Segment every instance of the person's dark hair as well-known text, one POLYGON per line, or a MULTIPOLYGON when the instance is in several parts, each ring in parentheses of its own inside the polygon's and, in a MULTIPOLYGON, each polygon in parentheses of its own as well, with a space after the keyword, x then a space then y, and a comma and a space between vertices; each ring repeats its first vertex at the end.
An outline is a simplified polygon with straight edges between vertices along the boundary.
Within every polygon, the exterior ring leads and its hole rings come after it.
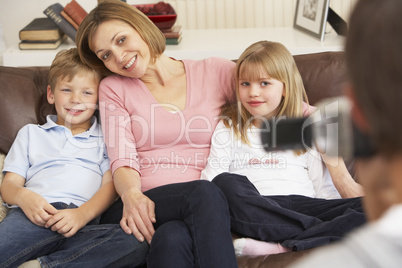
POLYGON ((402 0, 359 0, 349 20, 349 31, 346 44, 346 58, 352 86, 353 93, 357 103, 370 127, 370 135, 379 151, 390 154, 402 152, 402 113, 400 109, 402 101, 402 0))
POLYGON ((88 14, 79 26, 76 36, 76 44, 81 60, 85 63, 93 68, 101 71, 105 76, 112 73, 105 67, 103 62, 95 55, 91 48, 92 40, 93 36, 101 23, 112 20, 117 20, 125 22, 134 28, 139 34, 148 46, 150 50, 151 57, 153 61, 163 53, 166 47, 166 42, 163 34, 148 17, 136 8, 124 2, 114 0, 116 1, 105 1, 101 3, 88 14))

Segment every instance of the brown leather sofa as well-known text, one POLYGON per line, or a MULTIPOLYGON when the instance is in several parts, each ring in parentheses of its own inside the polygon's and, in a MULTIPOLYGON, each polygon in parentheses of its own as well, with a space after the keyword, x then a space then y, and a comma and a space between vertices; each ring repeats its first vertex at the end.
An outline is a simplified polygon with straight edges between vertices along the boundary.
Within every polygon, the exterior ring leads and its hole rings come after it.
MULTIPOLYGON (((48 67, 33 67, 17 68, 0 66, 0 154, 7 154, 16 135, 19 129, 26 124, 31 123, 44 123, 46 115, 50 113, 54 113, 53 107, 48 104, 46 97, 46 92, 48 67)), ((294 56, 295 60, 302 76, 310 103, 314 105, 318 101, 324 98, 342 95, 343 85, 346 80, 344 52, 325 52, 323 53, 307 54, 294 56)), ((283 253, 275 255, 254 257, 238 257, 239 267, 284 267, 294 260, 310 252, 308 251, 283 253)))

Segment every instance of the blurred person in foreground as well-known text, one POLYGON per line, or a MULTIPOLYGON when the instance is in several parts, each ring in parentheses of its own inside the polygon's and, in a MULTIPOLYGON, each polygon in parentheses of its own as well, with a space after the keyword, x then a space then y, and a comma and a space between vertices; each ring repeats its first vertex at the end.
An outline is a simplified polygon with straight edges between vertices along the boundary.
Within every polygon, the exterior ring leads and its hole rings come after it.
POLYGON ((353 106, 351 115, 354 122, 372 141, 376 150, 376 155, 370 158, 364 158, 358 159, 358 169, 360 181, 364 188, 365 193, 364 204, 369 222, 365 226, 354 231, 343 241, 315 251, 310 255, 290 267, 342 267, 342 265, 349 267, 400 267, 402 262, 402 123, 402 114, 400 107, 402 100, 402 34, 402 0, 361 0, 357 4, 351 16, 349 31, 346 44, 346 57, 351 81, 347 91, 353 106))

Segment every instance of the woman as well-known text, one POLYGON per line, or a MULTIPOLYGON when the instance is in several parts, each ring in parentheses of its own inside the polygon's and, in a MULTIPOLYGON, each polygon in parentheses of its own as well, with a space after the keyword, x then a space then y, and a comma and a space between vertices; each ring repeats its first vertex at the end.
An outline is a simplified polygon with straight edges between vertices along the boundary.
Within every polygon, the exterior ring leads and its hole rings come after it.
POLYGON ((145 15, 131 6, 120 1, 109 1, 100 4, 88 14, 77 32, 76 42, 81 58, 86 64, 103 72, 107 77, 101 82, 99 90, 100 113, 116 189, 122 199, 105 216, 105 222, 119 222, 126 233, 132 233, 141 241, 147 240, 151 244, 147 267, 236 267, 237 264, 231 239, 229 214, 226 200, 220 190, 209 182, 199 180, 201 171, 205 166, 209 151, 212 133, 217 123, 221 105, 232 96, 234 62, 225 59, 213 58, 199 61, 187 60, 178 61, 164 55, 165 41, 163 34, 145 15))

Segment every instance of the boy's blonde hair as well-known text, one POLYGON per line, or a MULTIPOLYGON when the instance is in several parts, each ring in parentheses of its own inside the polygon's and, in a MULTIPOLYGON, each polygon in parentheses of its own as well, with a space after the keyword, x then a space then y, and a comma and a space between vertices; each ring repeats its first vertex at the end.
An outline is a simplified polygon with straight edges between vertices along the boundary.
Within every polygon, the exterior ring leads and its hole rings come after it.
POLYGON ((154 61, 163 53, 166 47, 166 42, 163 34, 147 16, 136 8, 128 4, 121 1, 105 1, 101 3, 88 14, 80 25, 76 37, 76 43, 81 59, 84 62, 93 68, 100 70, 103 75, 109 75, 113 73, 106 68, 103 62, 96 55, 92 50, 91 46, 93 41, 93 37, 101 23, 108 21, 115 20, 125 22, 136 30, 144 41, 149 47, 151 58, 154 61))
POLYGON ((79 73, 84 71, 90 74, 92 74, 101 81, 101 77, 100 73, 92 69, 81 61, 78 52, 77 48, 72 48, 68 50, 62 50, 58 52, 50 67, 48 78, 48 83, 53 93, 57 84, 58 78, 62 79, 66 78, 70 80, 79 73))
POLYGON ((221 116, 226 127, 232 127, 236 136, 241 138, 242 142, 249 143, 247 136, 247 131, 251 126, 253 122, 253 117, 242 104, 239 97, 239 80, 254 80, 259 79, 260 71, 269 75, 269 77, 277 80, 283 83, 285 92, 281 102, 277 110, 276 116, 296 117, 301 117, 303 114, 303 101, 308 102, 307 96, 305 90, 302 79, 293 57, 286 47, 279 43, 267 41, 259 41, 248 47, 241 55, 237 61, 235 69, 236 91, 237 103, 233 104, 227 103, 222 107, 221 116))

